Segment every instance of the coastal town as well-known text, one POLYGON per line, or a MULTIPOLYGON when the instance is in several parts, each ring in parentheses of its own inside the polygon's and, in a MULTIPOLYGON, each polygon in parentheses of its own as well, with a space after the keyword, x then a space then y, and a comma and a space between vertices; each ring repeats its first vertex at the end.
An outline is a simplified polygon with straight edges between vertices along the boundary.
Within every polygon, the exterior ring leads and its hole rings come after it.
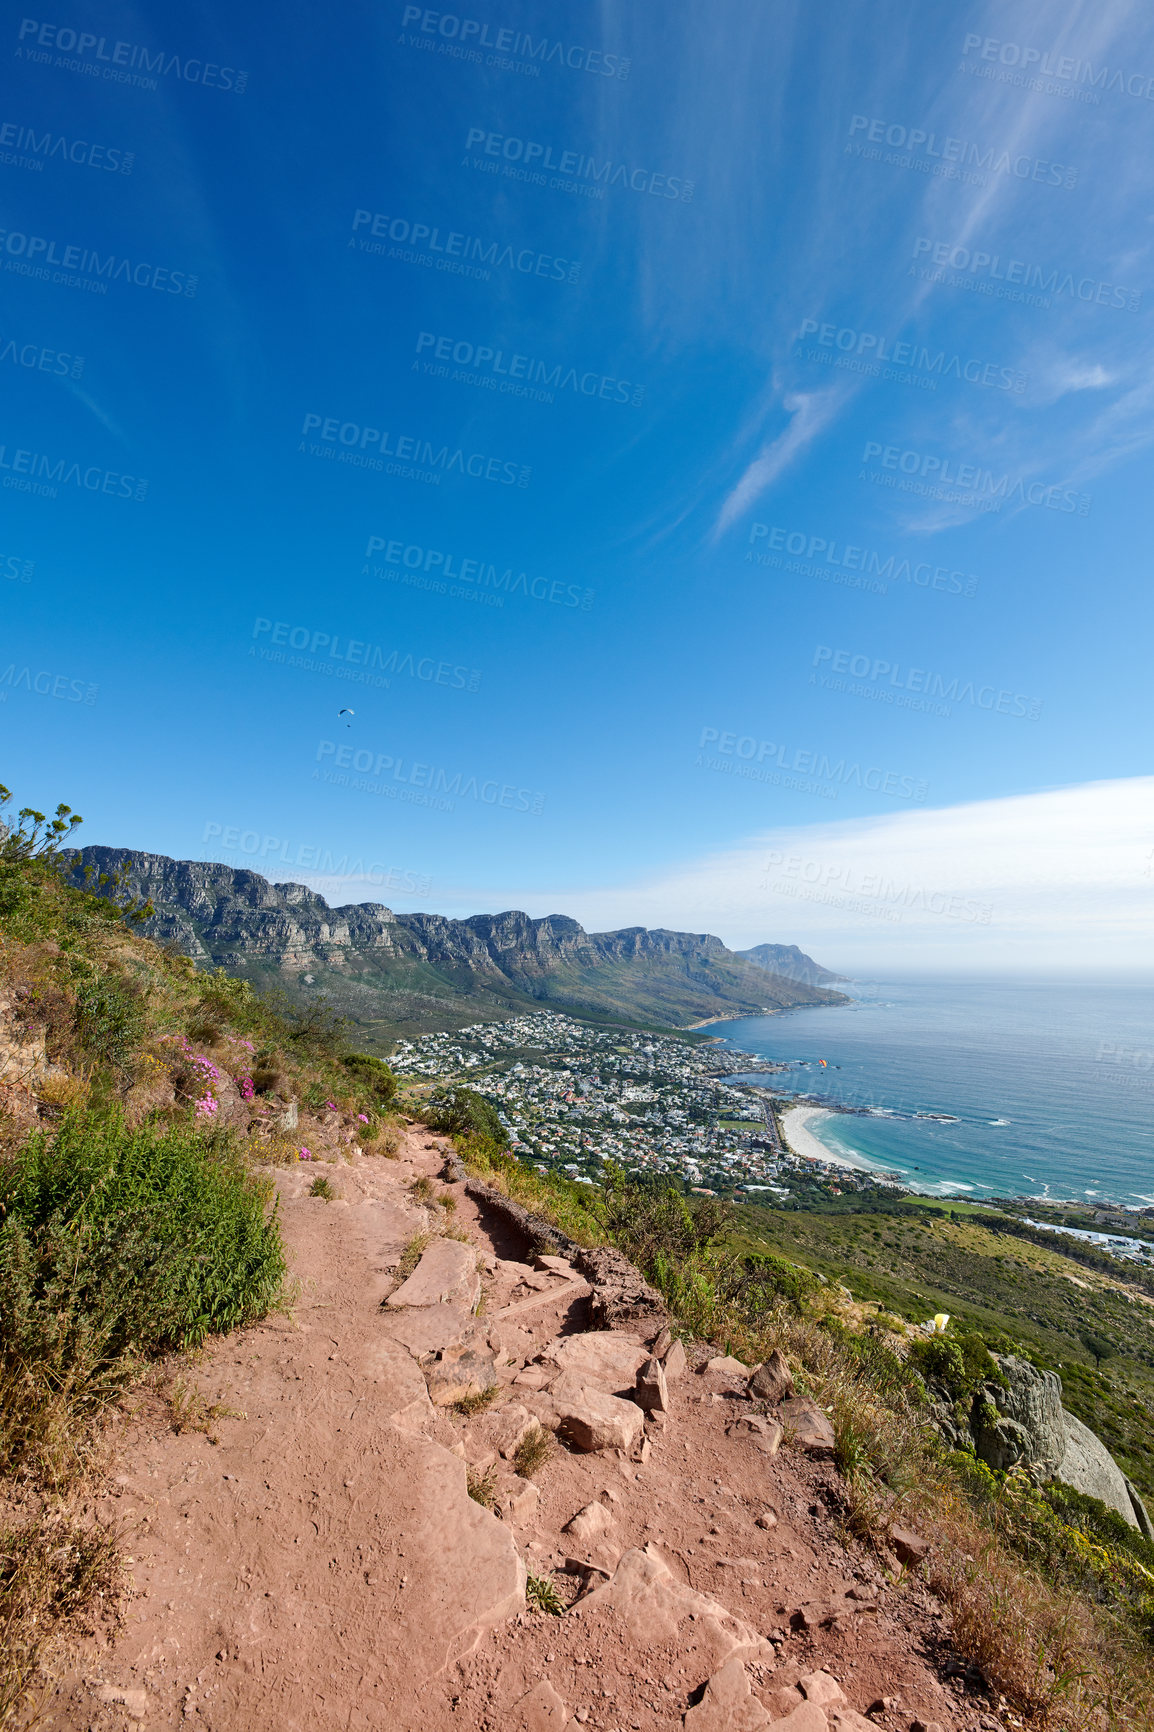
POLYGON ((773 1203, 817 1182, 836 1193, 875 1187, 876 1177, 791 1152, 772 1093, 771 1074, 782 1067, 707 1040, 697 1043, 651 1033, 591 1027, 563 1014, 546 1011, 397 1042, 391 1061, 401 1079, 415 1087, 464 1083, 493 1103, 508 1133, 513 1152, 542 1171, 557 1171, 575 1182, 599 1183, 607 1163, 633 1174, 660 1176, 693 1192, 773 1203))

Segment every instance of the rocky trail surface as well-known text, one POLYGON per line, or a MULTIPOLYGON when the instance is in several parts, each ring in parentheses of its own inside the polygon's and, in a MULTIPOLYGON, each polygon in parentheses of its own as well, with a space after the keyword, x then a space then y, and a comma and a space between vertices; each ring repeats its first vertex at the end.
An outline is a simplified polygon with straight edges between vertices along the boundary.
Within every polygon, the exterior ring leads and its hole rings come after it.
MULTIPOLYGON (((182 1411, 207 1429, 176 1429, 172 1404, 144 1397, 123 1430, 101 1513, 120 1524, 136 1584, 118 1628, 86 1646, 43 1704, 39 1724, 56 1732, 118 1732, 139 1726, 219 1732, 447 1732, 452 1729, 732 1732, 972 1731, 1002 1725, 949 1649, 947 1617, 916 1576, 842 1538, 828 1422, 769 1365, 753 1399, 745 1367, 669 1338, 652 1295, 614 1252, 537 1257, 514 1221, 458 1183, 435 1183, 448 1154, 444 1142, 413 1126, 394 1161, 369 1156, 275 1173, 297 1296, 291 1310, 213 1344, 196 1361, 182 1411), (516 1470, 541 1427, 559 1440, 530 1480, 516 1470), (416 1266, 396 1267, 418 1233, 431 1235, 416 1266), (330 1180, 334 1201, 308 1195, 318 1171, 330 1180), (533 1609, 547 1581, 556 1613, 533 1609)), ((912 1534, 894 1545, 914 1565, 919 1543, 912 1534)))

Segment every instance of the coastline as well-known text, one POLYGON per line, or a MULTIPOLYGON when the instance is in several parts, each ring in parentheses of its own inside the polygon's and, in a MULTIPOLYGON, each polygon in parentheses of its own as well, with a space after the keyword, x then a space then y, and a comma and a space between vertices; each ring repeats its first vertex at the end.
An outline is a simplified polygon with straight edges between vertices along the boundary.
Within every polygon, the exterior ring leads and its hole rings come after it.
POLYGON ((789 1149, 799 1158, 823 1163, 830 1166, 876 1175, 894 1173, 893 1167, 884 1167, 865 1158, 835 1153, 828 1149, 808 1127, 812 1121, 850 1115, 839 1114, 834 1108, 806 1104, 783 1107, 780 1113, 782 1135, 789 1149))

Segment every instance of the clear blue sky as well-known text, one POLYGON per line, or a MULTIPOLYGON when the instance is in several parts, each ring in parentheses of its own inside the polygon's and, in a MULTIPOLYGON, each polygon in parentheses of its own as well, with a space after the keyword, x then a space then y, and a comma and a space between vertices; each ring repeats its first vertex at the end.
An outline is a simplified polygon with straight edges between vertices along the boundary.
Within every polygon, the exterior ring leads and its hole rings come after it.
POLYGON ((4 25, 0 243, 4 782, 37 805, 66 799, 86 815, 84 839, 234 861, 275 836, 297 879, 326 853, 394 869, 381 901, 449 910, 452 886, 532 886, 599 887, 658 872, 770 829, 890 815, 1141 774, 1149 768, 1151 276, 1148 183, 1154 125, 1154 18, 1138 5, 674 4, 651 7, 463 2, 458 13, 393 4, 271 7, 77 5, 4 25))

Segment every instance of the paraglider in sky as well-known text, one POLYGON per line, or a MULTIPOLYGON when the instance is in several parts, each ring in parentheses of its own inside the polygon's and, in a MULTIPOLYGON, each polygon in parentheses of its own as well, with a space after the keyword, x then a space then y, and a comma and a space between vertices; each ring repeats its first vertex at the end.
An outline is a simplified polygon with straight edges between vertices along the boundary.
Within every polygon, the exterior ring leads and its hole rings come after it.
POLYGON ((821 1059, 817 1062, 824 1068, 828 1068, 828 1061, 821 1059))
MULTIPOLYGON (((345 708, 338 711, 338 716, 347 716, 352 717, 356 714, 354 710, 345 708)), ((351 721, 345 725, 351 727, 351 721)))

